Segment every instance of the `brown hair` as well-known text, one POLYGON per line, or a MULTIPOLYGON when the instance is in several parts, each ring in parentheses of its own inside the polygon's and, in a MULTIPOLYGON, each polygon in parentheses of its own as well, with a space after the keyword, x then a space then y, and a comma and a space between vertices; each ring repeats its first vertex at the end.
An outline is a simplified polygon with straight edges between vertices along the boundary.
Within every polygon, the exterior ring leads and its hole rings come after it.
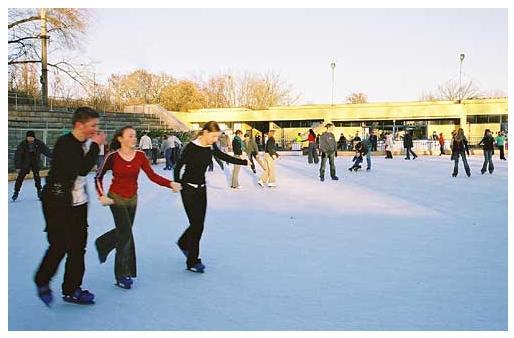
POLYGON ((109 147, 110 150, 113 151, 117 150, 121 148, 121 144, 118 139, 118 137, 122 137, 125 131, 129 129, 131 129, 135 130, 132 126, 128 125, 121 128, 116 131, 113 137, 109 147))
POLYGON ((204 134, 204 132, 220 132, 221 130, 218 123, 215 121, 210 121, 206 123, 205 123, 201 131, 198 132, 197 137, 198 137, 204 134))

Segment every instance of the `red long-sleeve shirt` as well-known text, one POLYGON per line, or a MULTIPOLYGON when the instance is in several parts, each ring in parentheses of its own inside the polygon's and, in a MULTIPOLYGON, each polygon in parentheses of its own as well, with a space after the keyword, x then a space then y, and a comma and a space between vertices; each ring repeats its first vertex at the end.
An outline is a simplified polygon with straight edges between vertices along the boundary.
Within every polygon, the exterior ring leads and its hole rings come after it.
POLYGON ((150 180, 164 187, 170 187, 171 181, 155 173, 150 165, 148 160, 144 152, 137 150, 134 158, 130 161, 123 160, 118 151, 109 153, 105 159, 102 165, 97 172, 95 180, 96 190, 99 196, 106 195, 103 188, 103 178, 107 170, 112 170, 113 174, 112 182, 109 191, 125 198, 131 198, 137 193, 138 185, 137 181, 139 173, 141 169, 146 173, 150 180))

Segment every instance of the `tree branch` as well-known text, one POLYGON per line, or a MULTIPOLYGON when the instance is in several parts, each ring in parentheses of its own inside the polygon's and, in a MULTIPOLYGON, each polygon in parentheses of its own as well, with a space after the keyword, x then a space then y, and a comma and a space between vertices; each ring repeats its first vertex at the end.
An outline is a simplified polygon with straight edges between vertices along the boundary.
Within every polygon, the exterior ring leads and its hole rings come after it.
POLYGON ((8 29, 10 29, 18 25, 28 22, 33 21, 39 20, 42 18, 39 16, 30 16, 32 17, 25 18, 8 24, 8 29))

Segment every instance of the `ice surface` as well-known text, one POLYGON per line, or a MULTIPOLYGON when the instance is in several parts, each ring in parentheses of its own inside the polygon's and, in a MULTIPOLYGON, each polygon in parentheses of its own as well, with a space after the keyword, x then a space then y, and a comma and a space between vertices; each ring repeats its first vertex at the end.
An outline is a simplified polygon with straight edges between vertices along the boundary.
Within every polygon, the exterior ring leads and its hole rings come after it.
MULTIPOLYGON (((208 174, 208 208, 205 230, 201 245, 201 257, 207 267, 205 275, 186 272, 184 257, 174 244, 187 223, 179 194, 153 184, 141 172, 138 207, 134 229, 139 273, 132 290, 124 290, 114 286, 113 267, 114 253, 103 266, 99 264, 93 240, 113 226, 112 214, 93 197, 89 210, 89 234, 84 287, 96 293, 97 301, 92 307, 64 303, 59 297, 64 261, 51 285, 58 299, 50 310, 37 297, 32 277, 47 246, 40 203, 36 198, 32 180, 25 182, 18 201, 9 205, 9 330, 507 330, 507 163, 495 158, 496 172, 480 176, 481 156, 471 157, 472 178, 466 178, 462 166, 458 178, 451 178, 452 164, 448 157, 423 157, 406 162, 401 155, 390 160, 374 156, 372 172, 349 173, 350 157, 335 158, 340 181, 331 181, 327 170, 325 183, 319 182, 319 165, 308 165, 305 157, 283 156, 277 162, 278 188, 261 188, 249 169, 243 169, 240 175, 241 191, 232 191, 228 186, 229 172, 223 173, 215 162, 215 171, 208 174)), ((95 190, 90 174, 88 187, 91 195, 95 190)), ((171 176, 171 172, 156 167, 160 174, 171 176)), ((104 184, 111 182, 108 174, 104 184)))

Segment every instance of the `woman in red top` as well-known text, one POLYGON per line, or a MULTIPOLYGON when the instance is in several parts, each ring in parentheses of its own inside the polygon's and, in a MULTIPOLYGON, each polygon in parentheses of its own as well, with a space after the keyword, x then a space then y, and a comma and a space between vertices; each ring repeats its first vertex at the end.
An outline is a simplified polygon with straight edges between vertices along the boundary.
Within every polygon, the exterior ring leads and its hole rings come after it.
POLYGON ((105 262, 109 253, 116 248, 115 269, 116 285, 129 290, 133 282, 131 277, 136 277, 136 261, 134 241, 132 231, 137 203, 137 180, 141 168, 153 182, 162 186, 170 188, 175 192, 181 191, 181 185, 158 175, 152 169, 144 152, 134 149, 137 142, 136 132, 132 127, 128 126, 119 130, 114 136, 111 146, 112 151, 106 157, 96 176, 96 188, 101 204, 105 206, 109 205, 114 218, 115 228, 99 237, 95 242, 101 264, 105 262), (112 170, 113 178, 109 191, 106 195, 103 188, 103 178, 107 170, 112 170))
POLYGON ((308 151, 308 163, 311 164, 314 162, 316 165, 319 161, 317 150, 316 139, 316 135, 313 129, 309 129, 308 137, 307 140, 303 140, 309 142, 308 151))

